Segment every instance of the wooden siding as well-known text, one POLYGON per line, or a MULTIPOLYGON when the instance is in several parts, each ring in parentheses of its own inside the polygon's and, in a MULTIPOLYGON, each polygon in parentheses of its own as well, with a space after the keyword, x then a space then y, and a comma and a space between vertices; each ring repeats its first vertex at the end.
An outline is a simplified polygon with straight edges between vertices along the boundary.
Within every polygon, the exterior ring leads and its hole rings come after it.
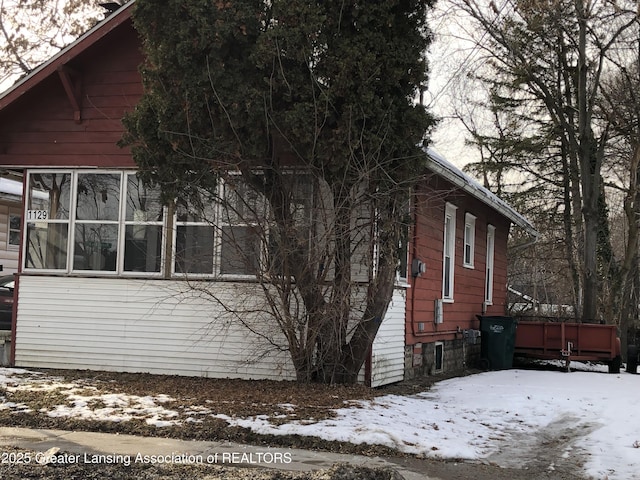
POLYGON ((142 61, 138 37, 130 22, 118 26, 107 38, 101 40, 66 64, 80 85, 81 122, 74 121, 74 110, 66 94, 60 77, 55 72, 32 88, 29 93, 16 100, 0 112, 0 164, 8 167, 43 166, 80 166, 129 167, 134 166, 129 149, 119 148, 116 144, 123 134, 122 116, 134 108, 142 93, 142 85, 138 67, 142 61))
POLYGON ((404 380, 404 338, 405 324, 406 292, 403 287, 395 290, 387 312, 372 346, 372 361, 371 386, 376 387, 404 380))
MULTIPOLYGON (((24 367, 104 370, 226 378, 294 379, 295 375, 287 351, 276 351, 257 335, 252 333, 216 302, 184 289, 186 282, 93 278, 20 276, 17 318, 15 364, 24 367)), ((218 282, 214 284, 220 298, 228 302, 247 300, 246 284, 218 282)), ((274 336, 261 316, 247 314, 243 317, 259 333, 274 336)), ((237 308, 251 310, 251 306, 239 304, 237 308)), ((256 298, 254 287, 251 297, 256 298)))
POLYGON ((417 278, 412 278, 407 300, 407 345, 459 338, 463 329, 479 329, 479 322, 476 316, 484 313, 487 224, 495 225, 494 279, 493 302, 487 306, 486 315, 504 315, 506 298, 507 266, 507 244, 510 222, 496 211, 454 187, 446 181, 434 176, 427 182, 425 187, 417 192, 417 199, 415 207, 415 219, 410 248, 410 258, 418 258, 426 264, 426 272, 417 278), (455 264, 453 301, 443 303, 443 323, 435 324, 435 300, 442 298, 444 227, 444 212, 446 201, 456 206, 455 264), (463 266, 465 213, 472 213, 475 217, 475 248, 473 269, 463 266), (424 330, 419 330, 420 323, 424 330))

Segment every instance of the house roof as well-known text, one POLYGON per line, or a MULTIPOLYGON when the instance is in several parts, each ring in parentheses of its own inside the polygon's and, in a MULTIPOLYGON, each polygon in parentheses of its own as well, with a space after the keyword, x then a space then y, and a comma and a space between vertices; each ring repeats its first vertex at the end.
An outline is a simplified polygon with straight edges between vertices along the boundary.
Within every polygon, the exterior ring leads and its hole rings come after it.
POLYGON ((107 35, 114 29, 129 19, 132 13, 132 7, 135 2, 132 0, 125 4, 118 10, 86 32, 75 41, 64 48, 59 52, 27 75, 19 80, 12 86, 0 94, 0 110, 5 108, 26 93, 34 86, 56 72, 70 61, 107 35))
MULTIPOLYGON (((50 75, 54 74, 66 64, 93 45, 131 17, 135 0, 131 0, 116 11, 38 67, 28 75, 18 81, 11 87, 0 94, 0 110, 4 109, 50 75)), ((429 169, 484 203, 496 210, 535 238, 539 235, 531 223, 512 207, 455 166, 431 148, 425 148, 428 160, 429 169)))
POLYGON ((431 148, 425 147, 424 150, 427 155, 429 169, 469 194, 475 198, 488 205, 503 215, 516 225, 520 227, 533 237, 537 238, 539 234, 531 222, 506 202, 483 186, 474 179, 463 172, 437 152, 431 148))

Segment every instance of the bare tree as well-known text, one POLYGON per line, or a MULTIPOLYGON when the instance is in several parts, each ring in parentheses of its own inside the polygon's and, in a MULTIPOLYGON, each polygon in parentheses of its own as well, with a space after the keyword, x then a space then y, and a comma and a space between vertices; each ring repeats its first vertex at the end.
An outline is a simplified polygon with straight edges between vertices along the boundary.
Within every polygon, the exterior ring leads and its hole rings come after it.
POLYGON ((41 63, 82 34, 104 16, 104 10, 95 3, 89 0, 0 0, 0 7, 0 76, 0 85, 4 82, 29 73, 41 63))
POLYGON ((636 5, 632 2, 565 0, 520 1, 508 0, 486 4, 472 0, 460 0, 453 3, 479 31, 478 45, 484 53, 486 73, 481 75, 483 81, 490 83, 501 98, 506 99, 522 119, 535 119, 527 136, 548 139, 546 156, 557 163, 557 176, 550 178, 550 182, 557 182, 563 193, 562 212, 565 218, 565 231, 568 262, 572 261, 574 251, 578 252, 579 266, 571 267, 581 280, 575 288, 584 321, 592 321, 597 318, 599 285, 599 255, 602 250, 602 235, 606 235, 606 203, 603 196, 602 167, 610 131, 597 114, 596 106, 600 97, 604 72, 615 70, 617 64, 612 59, 635 33, 637 25, 636 5))

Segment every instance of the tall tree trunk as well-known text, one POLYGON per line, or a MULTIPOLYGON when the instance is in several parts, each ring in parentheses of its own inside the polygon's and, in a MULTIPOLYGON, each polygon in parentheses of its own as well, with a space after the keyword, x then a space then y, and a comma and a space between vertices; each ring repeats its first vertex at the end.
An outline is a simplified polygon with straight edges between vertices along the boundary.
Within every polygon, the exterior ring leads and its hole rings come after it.
POLYGON ((576 0, 578 31, 577 103, 578 109, 578 157, 580 161, 580 169, 583 201, 582 210, 584 221, 584 260, 583 303, 582 320, 587 322, 595 320, 597 309, 598 288, 597 265, 597 248, 599 220, 598 198, 600 190, 599 186, 600 178, 600 163, 598 158, 591 124, 592 114, 589 103, 587 51, 587 21, 588 17, 584 0, 576 0))

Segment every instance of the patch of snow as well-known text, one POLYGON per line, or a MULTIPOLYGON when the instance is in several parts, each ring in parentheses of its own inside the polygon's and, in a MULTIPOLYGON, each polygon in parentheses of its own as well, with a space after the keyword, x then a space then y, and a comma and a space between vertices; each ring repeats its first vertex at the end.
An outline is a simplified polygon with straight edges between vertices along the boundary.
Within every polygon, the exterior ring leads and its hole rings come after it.
MULTIPOLYGON (((572 372, 524 370, 516 369, 484 373, 438 382, 428 391, 409 396, 387 395, 368 401, 349 402, 336 411, 333 418, 314 422, 309 419, 284 421, 281 413, 243 418, 216 414, 209 401, 206 405, 189 405, 175 411, 162 405, 176 400, 166 395, 142 396, 118 394, 92 394, 86 383, 71 384, 46 376, 15 369, 0 369, 0 386, 8 390, 56 391, 67 399, 67 403, 44 412, 51 416, 120 422, 138 418, 158 427, 174 426, 186 422, 200 422, 207 415, 224 420, 230 425, 248 428, 257 433, 273 435, 303 435, 358 444, 380 444, 422 457, 492 461, 508 448, 544 432, 565 430, 573 436, 570 443, 559 445, 556 458, 546 468, 558 470, 558 460, 584 454, 585 475, 612 480, 636 479, 640 456, 640 409, 635 408, 640 391, 640 375, 601 373, 607 366, 572 362, 572 372)), ((25 411, 28 407, 0 398, 0 410, 25 411)), ((523 447, 520 454, 516 448, 510 462, 523 466, 527 460, 523 447)), ((294 406, 283 403, 280 408, 287 412, 294 406)))

